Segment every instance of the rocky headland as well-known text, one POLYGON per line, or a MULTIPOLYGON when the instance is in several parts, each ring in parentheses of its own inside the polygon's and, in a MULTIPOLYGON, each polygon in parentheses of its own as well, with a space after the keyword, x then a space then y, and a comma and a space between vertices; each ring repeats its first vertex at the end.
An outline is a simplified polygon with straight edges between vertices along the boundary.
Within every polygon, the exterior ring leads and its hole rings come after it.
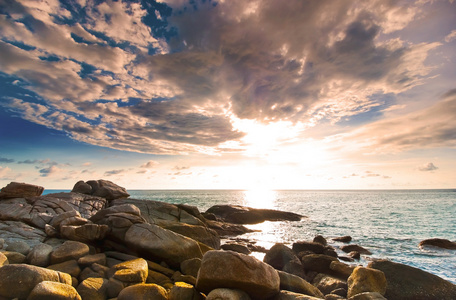
MULTIPOLYGON (((348 254, 340 256, 324 237, 318 236, 312 241, 298 241, 289 246, 279 243, 267 250, 242 240, 222 244, 223 238, 234 237, 249 231, 244 225, 267 221, 298 221, 305 216, 292 213, 235 206, 216 206, 203 213, 193 206, 132 199, 124 188, 104 179, 76 183, 71 193, 42 194, 44 188, 35 185, 12 182, 0 190, 0 299, 96 299, 163 299, 174 300, 221 299, 232 300, 266 299, 277 300, 348 299, 352 300, 387 299, 456 299, 456 285, 439 277, 416 268, 386 260, 374 260, 366 266, 353 265, 361 255, 371 255, 369 250, 352 243, 350 236, 338 237, 333 239, 346 244, 339 249, 348 254), (262 262, 249 254, 252 250, 266 252, 262 262)), ((419 247, 432 246, 453 249, 455 242, 433 239, 424 241, 419 247)))

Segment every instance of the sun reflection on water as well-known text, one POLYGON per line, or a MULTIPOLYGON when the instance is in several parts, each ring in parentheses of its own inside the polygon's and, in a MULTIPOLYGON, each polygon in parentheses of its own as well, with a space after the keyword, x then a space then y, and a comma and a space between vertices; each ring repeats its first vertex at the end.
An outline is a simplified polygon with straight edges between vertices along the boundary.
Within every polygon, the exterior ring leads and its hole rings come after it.
POLYGON ((273 209, 275 206, 277 198, 277 192, 273 190, 263 189, 253 189, 244 191, 244 198, 243 205, 246 206, 256 208, 273 209))

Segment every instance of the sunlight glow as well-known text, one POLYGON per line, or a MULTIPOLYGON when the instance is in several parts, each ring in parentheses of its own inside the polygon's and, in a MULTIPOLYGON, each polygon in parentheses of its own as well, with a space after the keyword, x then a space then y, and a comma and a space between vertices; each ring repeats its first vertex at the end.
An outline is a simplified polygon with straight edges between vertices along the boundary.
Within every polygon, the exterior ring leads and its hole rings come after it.
POLYGON ((265 189, 259 188, 250 190, 244 191, 244 205, 249 207, 258 208, 265 208, 270 209, 274 208, 277 197, 277 192, 272 190, 265 189))

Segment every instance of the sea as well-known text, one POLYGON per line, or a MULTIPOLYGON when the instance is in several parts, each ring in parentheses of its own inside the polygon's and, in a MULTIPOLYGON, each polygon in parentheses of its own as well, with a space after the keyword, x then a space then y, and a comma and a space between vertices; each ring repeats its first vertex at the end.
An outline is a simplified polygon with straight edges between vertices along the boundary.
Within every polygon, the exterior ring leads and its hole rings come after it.
MULTIPOLYGON (((196 206, 202 213, 213 205, 224 204, 241 205, 258 208, 267 208, 293 212, 306 216, 299 222, 268 222, 246 226, 257 231, 240 236, 268 249, 276 243, 283 243, 290 246, 297 241, 312 241, 316 235, 321 235, 327 239, 329 245, 333 246, 340 255, 347 255, 338 249, 344 243, 332 241, 332 238, 348 235, 352 237, 351 244, 357 244, 371 251, 372 255, 363 255, 361 259, 351 264, 366 265, 373 259, 385 259, 419 268, 436 275, 456 284, 456 250, 447 250, 429 247, 421 249, 418 245, 423 239, 440 238, 456 241, 456 189, 433 190, 268 190, 128 190, 131 198, 160 201, 176 204, 186 204, 196 206)), ((263 253, 253 253, 257 258, 262 259, 263 253)))

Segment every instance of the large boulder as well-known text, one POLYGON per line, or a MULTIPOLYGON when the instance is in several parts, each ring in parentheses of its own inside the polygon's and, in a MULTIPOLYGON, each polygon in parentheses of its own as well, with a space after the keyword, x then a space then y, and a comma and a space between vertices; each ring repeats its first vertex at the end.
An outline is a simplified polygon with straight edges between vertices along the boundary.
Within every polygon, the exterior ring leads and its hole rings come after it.
POLYGON ((169 292, 168 296, 168 300, 201 300, 205 299, 207 300, 209 298, 204 298, 194 287, 193 285, 183 282, 176 282, 172 287, 169 292))
POLYGON ((62 213, 75 210, 79 212, 82 217, 87 219, 106 206, 107 200, 104 198, 93 196, 77 193, 54 193, 32 198, 29 200, 33 206, 31 213, 47 213, 53 215, 58 215, 62 213))
POLYGON ((211 229, 204 226, 193 225, 182 223, 178 223, 174 223, 163 226, 163 228, 167 229, 193 239, 209 246, 214 249, 220 249, 220 237, 216 231, 211 229))
POLYGON ((91 191, 91 195, 104 198, 108 200, 112 200, 120 198, 124 198, 129 197, 129 195, 126 190, 126 189, 117 185, 110 181, 106 180, 91 180, 86 182, 86 183, 92 187, 91 191))
POLYGON ((339 248, 343 251, 347 253, 349 253, 353 251, 359 252, 361 254, 371 255, 372 253, 368 250, 361 246, 354 244, 350 245, 345 245, 339 248))
POLYGON ((219 288, 212 290, 207 296, 206 300, 251 300, 250 296, 245 292, 241 290, 230 289, 224 288, 219 288))
POLYGON ((432 239, 428 239, 424 240, 419 243, 419 247, 431 246, 445 249, 456 250, 456 242, 453 242, 446 239, 434 238, 432 239))
POLYGON ((338 261, 336 257, 335 259, 334 257, 321 254, 311 254, 309 255, 303 256, 301 261, 303 267, 305 271, 313 271, 330 275, 334 274, 333 270, 331 270, 330 266, 333 261, 338 261))
POLYGON ((111 207, 126 204, 131 204, 139 208, 142 216, 148 223, 157 225, 164 226, 178 222, 194 225, 204 226, 205 224, 198 218, 187 212, 186 209, 182 209, 175 205, 160 201, 147 200, 147 201, 135 199, 118 199, 111 202, 111 207))
POLYGON ((10 299, 15 298, 26 299, 35 286, 42 281, 52 281, 71 285, 72 281, 71 276, 68 274, 35 266, 20 264, 12 264, 8 265, 5 265, 0 268, 0 296, 10 299))
POLYGON ((0 238, 3 239, 6 245, 19 241, 24 242, 31 247, 35 246, 42 243, 45 240, 46 236, 45 232, 42 230, 18 221, 0 221, 0 238))
POLYGON ((89 254, 89 248, 86 244, 76 241, 65 241, 62 245, 58 247, 51 253, 50 260, 50 264, 55 264, 63 262, 69 260, 77 260, 80 258, 89 254))
POLYGON ((148 266, 147 261, 141 258, 136 259, 120 263, 113 266, 108 272, 108 276, 128 284, 145 283, 148 276, 148 266))
POLYGON ((142 223, 144 224, 133 224, 128 230, 125 235, 125 242, 131 249, 136 251, 140 254, 147 258, 162 260, 172 266, 180 266, 180 263, 191 258, 201 258, 202 254, 198 243, 194 240, 152 224, 142 223))
POLYGON ((369 263, 368 267, 382 271, 385 275, 388 284, 386 289, 385 298, 390 299, 397 299, 410 300, 414 299, 429 300, 445 300, 456 299, 456 285, 437 276, 416 268, 402 264, 397 263, 386 260, 379 260, 369 263))
POLYGON ((325 246, 319 243, 315 242, 302 241, 298 241, 298 242, 293 243, 292 248, 295 253, 304 252, 310 251, 316 254, 323 254, 325 249, 325 246))
POLYGON ((266 299, 273 296, 279 292, 280 282, 279 276, 276 270, 269 265, 260 261, 253 257, 246 255, 230 251, 215 250, 206 252, 204 255, 197 279, 196 288, 203 293, 208 293, 214 289, 219 288, 227 288, 243 290, 254 299, 266 299))
POLYGON ((278 271, 280 279, 280 290, 286 290, 303 294, 311 296, 320 298, 324 298, 323 293, 317 288, 310 283, 303 279, 295 275, 287 273, 282 271, 278 271))
POLYGON ((44 190, 44 188, 40 186, 30 184, 14 182, 12 182, 3 187, 0 191, 0 199, 17 198, 26 198, 31 197, 40 196, 44 190))
POLYGON ((226 222, 238 224, 254 224, 261 223, 265 221, 300 221, 304 216, 294 213, 281 211, 277 210, 267 209, 259 209, 248 207, 236 205, 215 205, 208 209, 205 213, 210 213, 215 215, 220 218, 226 222))
POLYGON ((58 300, 81 300, 81 297, 73 286, 67 284, 51 281, 42 281, 35 286, 31 292, 27 300, 45 300, 49 299, 58 300))
POLYGON ((84 280, 78 285, 77 290, 82 299, 99 300, 107 300, 107 286, 108 280, 104 278, 95 278, 91 277, 84 280))
POLYGON ((154 284, 137 284, 128 287, 122 290, 118 295, 117 300, 129 300, 133 299, 138 300, 147 300, 151 299, 156 300, 168 300, 168 294, 166 290, 162 287, 158 285, 154 284))
POLYGON ((104 239, 107 235, 110 230, 109 225, 87 224, 76 226, 61 226, 60 233, 61 237, 67 239, 75 241, 86 242, 92 242, 104 239))
POLYGON ((347 297, 351 297, 361 293, 368 292, 377 292, 381 294, 381 295, 385 295, 387 284, 385 275, 382 271, 370 268, 358 266, 354 270, 351 275, 348 279, 348 290, 347 297))

